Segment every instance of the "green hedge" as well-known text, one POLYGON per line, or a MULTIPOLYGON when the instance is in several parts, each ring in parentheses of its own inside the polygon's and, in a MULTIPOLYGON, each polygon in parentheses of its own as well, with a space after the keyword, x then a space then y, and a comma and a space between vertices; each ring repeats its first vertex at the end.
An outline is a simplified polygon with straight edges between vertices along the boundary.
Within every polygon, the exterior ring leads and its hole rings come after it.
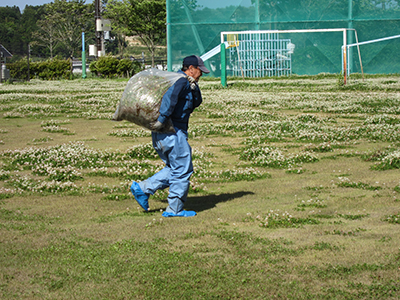
MULTIPOLYGON (((68 79, 72 77, 72 64, 70 60, 54 59, 41 62, 29 62, 29 69, 30 79, 37 78, 47 80, 68 79)), ((22 59, 14 63, 7 64, 7 67, 10 71, 10 77, 13 79, 19 79, 26 80, 28 75, 28 64, 26 59, 22 59)))
MULTIPOLYGON (((28 73, 28 65, 26 60, 19 60, 19 61, 12 63, 7 63, 6 66, 10 71, 10 77, 13 79, 27 79, 28 73)), ((32 64, 30 64, 30 79, 34 78, 34 73, 32 69, 32 64)))
POLYGON ((38 68, 38 72, 37 76, 41 79, 49 80, 60 79, 68 79, 72 77, 72 62, 69 60, 65 60, 53 59, 53 60, 42 62, 39 63, 38 68))
POLYGON ((115 77, 130 77, 139 72, 143 69, 139 62, 132 61, 128 59, 118 59, 114 57, 110 56, 101 56, 96 61, 92 61, 89 66, 90 71, 98 76, 110 78, 115 77))
MULTIPOLYGON (((89 66, 90 72, 98 76, 110 78, 115 77, 130 77, 143 70, 142 65, 138 62, 132 61, 129 59, 119 59, 109 56, 103 56, 94 61, 91 62, 89 66)), ((30 79, 37 78, 48 80, 69 79, 73 78, 72 67, 72 62, 69 60, 64 60, 55 58, 55 59, 39 62, 30 62, 29 67, 30 79)), ((11 79, 26 80, 28 75, 28 65, 26 59, 22 59, 16 62, 7 64, 7 67, 10 71, 11 79)))

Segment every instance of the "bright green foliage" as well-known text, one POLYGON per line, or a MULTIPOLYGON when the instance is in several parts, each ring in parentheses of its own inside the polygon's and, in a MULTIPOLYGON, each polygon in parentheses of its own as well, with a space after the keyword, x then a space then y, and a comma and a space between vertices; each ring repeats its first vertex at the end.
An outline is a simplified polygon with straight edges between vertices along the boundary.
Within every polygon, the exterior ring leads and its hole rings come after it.
POLYGON ((130 35, 138 35, 143 44, 146 45, 152 56, 152 66, 154 66, 154 61, 156 46, 165 40, 166 34, 165 26, 166 20, 166 3, 162 0, 154 0, 150 1, 146 0, 128 0, 118 1, 114 0, 109 2, 107 5, 107 15, 112 21, 120 29, 124 28, 124 33, 128 33, 130 35))
POLYGON ((62 79, 67 79, 72 75, 71 68, 72 70, 72 65, 71 61, 67 60, 53 59, 54 60, 50 60, 43 62, 38 63, 38 71, 37 76, 41 79, 47 80, 62 79))
POLYGON ((90 71, 98 75, 98 76, 110 78, 115 77, 130 77, 142 70, 140 63, 132 61, 128 59, 118 59, 114 57, 110 56, 103 56, 92 62, 89 67, 90 71))
POLYGON ((99 75, 103 77, 107 77, 110 78, 116 75, 118 69, 118 65, 119 61, 115 58, 110 56, 103 56, 98 59, 98 60, 91 63, 90 66, 90 71, 99 75))
POLYGON ((46 6, 46 13, 43 19, 45 21, 41 25, 41 30, 38 31, 37 38, 44 44, 47 40, 47 43, 51 43, 50 34, 52 34, 53 39, 57 41, 64 51, 64 55, 71 58, 78 55, 77 54, 81 48, 82 32, 85 31, 94 26, 93 4, 89 5, 85 4, 85 0, 72 0, 68 1, 62 0, 56 0, 46 6), (50 26, 56 30, 51 32, 48 30, 50 26))
POLYGON ((53 58, 54 54, 57 49, 57 46, 61 44, 62 39, 60 39, 58 30, 55 25, 57 21, 57 15, 51 15, 47 14, 41 19, 37 21, 37 25, 38 29, 33 34, 34 42, 32 43, 34 46, 45 47, 49 52, 51 58, 53 58))

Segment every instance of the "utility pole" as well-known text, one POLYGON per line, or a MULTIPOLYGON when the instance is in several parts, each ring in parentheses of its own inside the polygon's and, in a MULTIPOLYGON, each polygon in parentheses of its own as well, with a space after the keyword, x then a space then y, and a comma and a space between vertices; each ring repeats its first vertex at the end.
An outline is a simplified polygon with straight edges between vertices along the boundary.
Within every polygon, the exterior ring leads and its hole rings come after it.
POLYGON ((97 56, 102 56, 100 55, 104 49, 103 48, 104 43, 103 42, 103 31, 99 31, 101 30, 101 0, 95 0, 95 17, 96 31, 95 36, 96 34, 96 42, 97 56))
POLYGON ((107 40, 109 36, 109 32, 111 31, 111 24, 110 20, 101 18, 102 2, 102 0, 95 0, 95 26, 96 30, 95 35, 96 44, 94 45, 89 45, 89 55, 98 57, 106 55, 105 54, 105 47, 104 43, 105 37, 105 35, 107 40), (105 34, 106 31, 106 36, 105 34))

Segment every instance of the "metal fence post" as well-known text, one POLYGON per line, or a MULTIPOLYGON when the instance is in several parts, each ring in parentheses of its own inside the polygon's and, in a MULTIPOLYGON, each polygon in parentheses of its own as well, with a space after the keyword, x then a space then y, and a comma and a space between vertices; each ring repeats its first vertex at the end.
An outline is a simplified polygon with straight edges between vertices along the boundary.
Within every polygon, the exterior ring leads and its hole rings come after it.
POLYGON ((221 83, 223 87, 227 87, 227 83, 226 66, 226 50, 225 43, 221 43, 221 49, 220 54, 221 52, 221 83))
POLYGON ((85 34, 86 33, 82 32, 82 78, 85 79, 87 77, 86 72, 86 61, 85 44, 85 34))

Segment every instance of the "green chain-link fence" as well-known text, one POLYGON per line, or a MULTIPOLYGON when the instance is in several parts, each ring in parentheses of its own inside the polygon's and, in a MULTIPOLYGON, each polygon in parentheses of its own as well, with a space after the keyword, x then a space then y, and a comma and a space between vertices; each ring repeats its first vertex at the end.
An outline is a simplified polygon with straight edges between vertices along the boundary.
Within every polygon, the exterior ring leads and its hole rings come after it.
MULTIPOLYGON (((348 28, 357 30, 359 43, 391 36, 400 35, 400 4, 398 0, 268 0, 167 0, 167 20, 168 70, 176 70, 181 66, 182 58, 187 55, 196 54, 201 56, 221 44, 221 32, 229 31, 325 29, 336 28, 348 28)), ((343 44, 342 32, 310 32, 308 33, 279 33, 279 40, 286 40, 283 50, 289 50, 287 44, 294 45, 289 57, 290 73, 299 74, 338 73, 342 71, 341 48, 343 44)), ((359 46, 364 73, 400 73, 400 38, 387 40, 359 46)), ((260 57, 255 57, 247 50, 252 47, 249 40, 246 45, 238 37, 237 45, 242 45, 246 51, 241 53, 240 46, 227 49, 227 76, 242 74, 240 68, 261 69, 260 57), (248 54, 246 66, 245 57, 240 58, 248 54)), ((348 67, 351 73, 361 72, 357 48, 353 47, 350 51, 348 67)), ((220 76, 221 72, 219 53, 205 62, 212 70, 211 76, 220 76)), ((265 54, 263 60, 272 60, 270 65, 278 65, 280 56, 287 57, 281 50, 265 54)), ((347 44, 356 43, 354 31, 349 30, 347 36, 347 44)), ((262 45, 255 43, 254 47, 275 47, 268 41, 262 45)), ((284 75, 258 71, 263 76, 284 75)), ((244 74, 250 77, 255 76, 250 74, 244 74)), ((271 40, 276 40, 275 35, 271 40)))

